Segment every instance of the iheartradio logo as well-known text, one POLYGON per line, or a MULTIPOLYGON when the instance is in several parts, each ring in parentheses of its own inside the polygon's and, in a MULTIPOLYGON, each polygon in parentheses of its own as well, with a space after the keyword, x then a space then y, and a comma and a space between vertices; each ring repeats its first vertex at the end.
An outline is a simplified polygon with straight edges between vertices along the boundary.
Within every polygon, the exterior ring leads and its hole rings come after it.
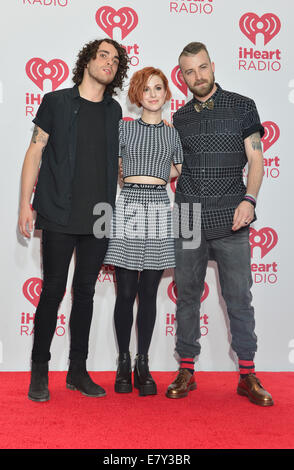
POLYGON ((53 59, 47 62, 40 58, 33 58, 27 62, 26 67, 26 73, 29 78, 43 91, 43 86, 44 80, 49 79, 52 84, 52 91, 54 91, 67 79, 69 74, 69 70, 67 64, 63 60, 59 59, 53 59))
POLYGON ((23 284, 23 293, 27 300, 29 300, 36 308, 38 305, 39 301, 43 283, 42 279, 34 277, 29 279, 23 284))
POLYGON ((265 14, 260 17, 253 12, 246 13, 240 18, 239 25, 242 32, 255 46, 256 44, 256 38, 257 34, 263 34, 264 38, 264 45, 271 41, 279 32, 281 27, 281 23, 279 18, 275 14, 269 13, 265 14))
POLYGON ((113 30, 118 27, 121 31, 121 38, 122 40, 133 31, 136 27, 138 23, 138 16, 136 12, 132 8, 128 7, 124 7, 116 10, 109 6, 103 6, 97 10, 95 17, 97 25, 111 38, 113 39, 113 30))
POLYGON ((280 134, 280 130, 277 124, 271 121, 267 121, 262 123, 263 126, 265 130, 265 133, 262 139, 264 153, 265 152, 279 139, 280 134))
POLYGON ((250 232, 249 239, 251 247, 251 259, 253 256, 253 251, 255 247, 260 247, 261 257, 262 258, 273 249, 276 245, 278 241, 278 236, 276 232, 273 228, 269 227, 265 227, 257 231, 256 229, 250 228, 250 232))
MULTIPOLYGON (((27 280, 23 285, 23 290, 22 288, 23 293, 27 300, 29 300, 36 308, 38 305, 42 289, 43 283, 42 279, 36 277, 32 277, 27 280)), ((66 292, 67 291, 65 291, 64 296, 66 292)))
POLYGON ((179 90, 187 97, 188 93, 188 88, 183 78, 182 73, 179 66, 175 66, 171 73, 171 79, 172 81, 179 90))
MULTIPOLYGON (((28 279, 23 285, 23 293, 27 300, 33 304, 36 309, 38 306, 42 289, 43 283, 42 279, 35 277, 33 277, 28 279)), ((21 314, 21 322, 20 335, 26 337, 32 335, 34 330, 34 325, 35 313, 32 314, 23 312, 21 314)), ((55 334, 58 336, 64 336, 65 332, 66 317, 62 314, 58 314, 57 318, 58 324, 55 330, 55 334)))
MULTIPOLYGON (((172 281, 169 285, 167 291, 169 297, 175 304, 177 301, 177 290, 176 286, 175 281, 172 281)), ((208 297, 209 293, 209 288, 207 283, 205 281, 204 286, 204 291, 201 298, 201 302, 202 302, 208 297)))

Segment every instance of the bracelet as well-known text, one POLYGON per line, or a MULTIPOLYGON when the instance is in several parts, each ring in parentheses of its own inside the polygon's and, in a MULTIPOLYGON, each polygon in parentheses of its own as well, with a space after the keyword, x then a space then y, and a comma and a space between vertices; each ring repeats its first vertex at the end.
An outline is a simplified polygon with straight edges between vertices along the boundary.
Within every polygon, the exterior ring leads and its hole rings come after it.
POLYGON ((256 200, 253 196, 249 194, 245 194, 244 198, 243 196, 243 201, 246 201, 250 203, 255 207, 256 207, 256 200))
POLYGON ((256 202, 256 197, 251 194, 247 193, 244 195, 247 196, 251 198, 256 202))

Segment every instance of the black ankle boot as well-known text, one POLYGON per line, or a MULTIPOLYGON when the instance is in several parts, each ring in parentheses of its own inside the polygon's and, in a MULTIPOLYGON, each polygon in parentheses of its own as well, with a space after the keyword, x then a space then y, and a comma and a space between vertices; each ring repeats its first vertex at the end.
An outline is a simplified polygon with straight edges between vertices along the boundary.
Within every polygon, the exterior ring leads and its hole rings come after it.
POLYGON ((28 395, 28 399, 39 402, 44 402, 49 400, 50 396, 48 388, 48 362, 42 363, 32 362, 31 371, 31 380, 28 395))
POLYGON ((139 396, 153 395, 157 394, 157 389, 156 384, 153 379, 149 371, 148 360, 148 356, 146 355, 137 354, 135 361, 134 376, 134 387, 139 389, 139 396))
POLYGON ((126 353, 120 353, 118 360, 118 366, 116 375, 115 386, 115 392, 120 393, 128 393, 132 392, 132 374, 131 363, 130 352, 126 353))
POLYGON ((102 397, 106 395, 105 390, 101 387, 93 382, 86 369, 86 360, 70 360, 70 364, 66 379, 66 385, 68 389, 72 390, 76 390, 80 391, 83 395, 91 397, 102 397))

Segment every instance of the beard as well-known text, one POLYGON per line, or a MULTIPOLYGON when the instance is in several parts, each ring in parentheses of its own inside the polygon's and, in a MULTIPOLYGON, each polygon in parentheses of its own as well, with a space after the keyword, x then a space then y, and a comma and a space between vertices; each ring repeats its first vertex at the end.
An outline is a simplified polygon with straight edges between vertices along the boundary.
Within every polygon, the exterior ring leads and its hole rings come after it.
POLYGON ((189 87, 190 91, 194 94, 195 97, 199 97, 201 98, 206 96, 209 95, 213 88, 215 83, 215 78, 213 73, 212 76, 209 80, 202 80, 201 82, 197 83, 197 82, 192 86, 189 87))
POLYGON ((94 80, 98 83, 102 85, 107 85, 111 83, 113 80, 115 78, 111 75, 107 76, 109 75, 100 74, 96 72, 96 73, 89 67, 87 68, 89 77, 94 80))

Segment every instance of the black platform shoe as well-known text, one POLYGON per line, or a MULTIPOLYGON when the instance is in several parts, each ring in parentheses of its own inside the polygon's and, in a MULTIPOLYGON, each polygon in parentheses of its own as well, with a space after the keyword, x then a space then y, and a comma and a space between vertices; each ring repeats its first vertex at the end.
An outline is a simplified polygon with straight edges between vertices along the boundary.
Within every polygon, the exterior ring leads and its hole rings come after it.
POLYGON ((139 389, 139 396, 153 395, 157 394, 157 386, 150 373, 148 363, 148 355, 137 354, 135 361, 134 376, 134 387, 139 389))
POLYGON ((86 369, 86 360, 71 360, 69 368, 66 379, 66 387, 71 390, 76 390, 80 391, 84 395, 90 397, 102 397, 106 395, 105 390, 100 386, 93 382, 86 369))
POLYGON ((132 392, 132 374, 130 352, 126 353, 120 353, 118 360, 118 365, 115 382, 115 392, 120 393, 128 393, 132 392))
POLYGON ((39 402, 44 402, 49 400, 50 396, 48 388, 48 362, 40 363, 32 362, 31 371, 31 378, 29 390, 28 395, 28 399, 39 402))

